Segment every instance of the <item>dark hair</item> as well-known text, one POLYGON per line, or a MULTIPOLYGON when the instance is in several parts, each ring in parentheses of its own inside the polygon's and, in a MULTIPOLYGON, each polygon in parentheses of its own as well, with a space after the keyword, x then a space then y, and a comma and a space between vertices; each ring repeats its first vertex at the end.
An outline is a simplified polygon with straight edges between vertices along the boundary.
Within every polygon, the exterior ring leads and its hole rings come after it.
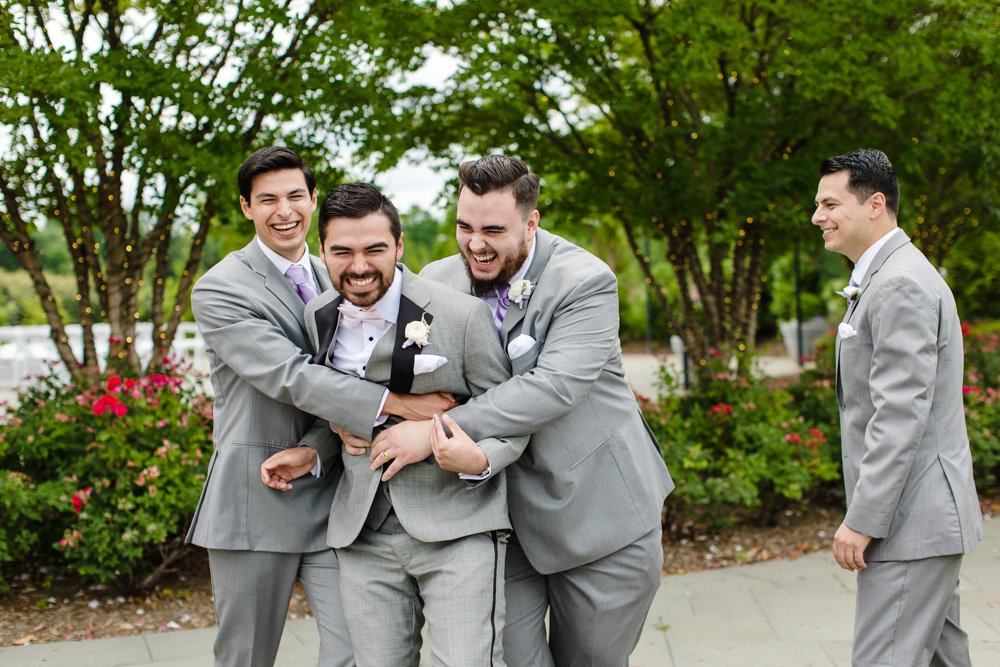
POLYGON ((526 165, 517 157, 495 154, 482 157, 477 160, 461 163, 459 170, 460 188, 468 188, 474 193, 480 196, 496 191, 510 190, 514 196, 516 205, 525 219, 537 206, 539 194, 539 177, 530 171, 526 165))
POLYGON ((329 191, 319 207, 319 235, 321 247, 325 243, 327 222, 334 218, 360 219, 372 214, 381 213, 389 219, 391 235, 398 245, 401 238, 401 222, 396 208, 390 200, 386 197, 371 183, 346 183, 338 186, 329 191))
POLYGON ((243 162, 238 172, 237 181, 240 193, 244 200, 250 202, 253 179, 260 174, 287 169, 299 169, 303 173, 309 193, 313 193, 316 188, 316 182, 312 171, 298 154, 287 148, 279 146, 271 146, 257 150, 243 162))
POLYGON ((821 177, 846 170, 849 174, 848 189, 862 204, 878 191, 885 196, 887 208, 895 218, 898 214, 899 196, 898 179, 890 161, 884 153, 876 149, 856 149, 845 154, 828 158, 822 162, 820 169, 821 177))

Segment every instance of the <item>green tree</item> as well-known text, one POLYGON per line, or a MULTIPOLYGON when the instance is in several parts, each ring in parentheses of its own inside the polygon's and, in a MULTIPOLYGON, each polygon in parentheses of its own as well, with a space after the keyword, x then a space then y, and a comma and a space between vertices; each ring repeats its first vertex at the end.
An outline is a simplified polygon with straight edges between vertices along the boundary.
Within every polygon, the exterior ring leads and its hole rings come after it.
POLYGON ((337 140, 363 138, 362 121, 375 125, 393 99, 386 78, 423 60, 418 46, 425 10, 409 2, 362 3, 160 0, 141 2, 100 1, 84 3, 6 1, 0 8, 0 136, 4 144, 0 166, 0 238, 32 280, 61 359, 69 367, 93 372, 98 368, 92 324, 105 319, 111 326, 110 362, 138 371, 141 364, 134 346, 136 320, 147 311, 154 325, 154 365, 168 348, 183 317, 210 226, 238 215, 233 175, 248 151, 269 143, 286 143, 301 151, 321 174, 333 172, 325 157, 337 140), (64 329, 69 315, 59 310, 35 240, 47 226, 59 229, 70 255, 84 335, 84 356, 76 360, 64 329), (171 253, 179 237, 185 237, 179 271, 171 272, 171 253))
MULTIPOLYGON (((385 158, 394 158, 389 136, 409 135, 439 156, 459 157, 455 147, 480 153, 501 150, 518 154, 545 178, 542 215, 621 227, 670 327, 681 335, 704 377, 712 374, 712 350, 749 368, 767 259, 787 249, 794 233, 806 243, 821 243, 808 223, 821 158, 862 145, 882 146, 900 166, 907 193, 919 193, 919 215, 959 234, 963 223, 951 224, 957 203, 970 198, 997 202, 997 185, 973 186, 977 176, 995 168, 998 149, 985 139, 1000 111, 995 88, 984 81, 996 77, 995 5, 985 0, 797 3, 786 0, 760 2, 617 0, 597 4, 580 0, 501 0, 491 3, 457 3, 439 23, 438 47, 459 62, 458 70, 442 89, 418 90, 378 141, 390 147, 385 158), (665 255, 655 258, 646 254, 642 235, 659 240, 665 255), (663 285, 652 264, 666 261, 674 286, 663 285)), ((995 224, 985 208, 968 213, 964 202, 959 214, 995 224)), ((930 244, 933 233, 918 238, 930 244)))

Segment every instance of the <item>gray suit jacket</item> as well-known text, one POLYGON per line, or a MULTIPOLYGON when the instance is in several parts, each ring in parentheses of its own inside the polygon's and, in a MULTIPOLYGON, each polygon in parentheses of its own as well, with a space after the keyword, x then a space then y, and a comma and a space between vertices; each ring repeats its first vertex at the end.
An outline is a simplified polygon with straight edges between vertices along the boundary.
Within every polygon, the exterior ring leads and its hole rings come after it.
MULTIPOLYGON (((403 287, 398 320, 376 345, 366 366, 366 379, 384 385, 413 369, 413 358, 420 353, 445 357, 448 361, 438 369, 412 377, 412 385, 397 388, 414 393, 448 392, 462 398, 477 395, 510 378, 509 364, 495 337, 490 309, 479 300, 418 277, 401 265, 403 287), (405 324, 421 319, 422 314, 431 325, 429 343, 421 348, 414 345, 403 350, 405 324)), ((509 529, 504 468, 519 457, 528 438, 499 439, 483 437, 479 443, 490 459, 493 475, 485 482, 471 483, 460 479, 458 474, 441 470, 432 457, 404 468, 386 483, 397 518, 411 536, 423 542, 437 542, 494 530, 509 529)), ((371 471, 368 457, 342 454, 344 473, 331 504, 327 543, 338 549, 352 544, 361 531, 380 486, 381 470, 371 471)), ((331 290, 309 303, 306 312, 307 330, 313 345, 318 351, 316 361, 329 364, 331 346, 339 321, 340 296, 331 290)))
MULTIPOLYGON (((370 433, 385 389, 312 364, 303 319, 304 305, 294 289, 265 256, 254 239, 241 250, 232 253, 203 275, 192 292, 192 307, 209 356, 214 394, 214 448, 203 492, 186 540, 207 548, 297 553, 324 550, 327 512, 339 473, 339 446, 325 422, 317 423, 314 413, 357 433, 370 433), (259 480, 259 465, 277 450, 308 443, 320 453, 327 479, 305 478, 297 481, 293 490, 285 494, 266 487, 259 480)), ((313 270, 323 289, 331 287, 325 268, 317 258, 312 258, 313 270)))
MULTIPOLYGON (((515 533, 533 567, 542 574, 562 571, 590 562, 621 549, 660 525, 664 497, 674 488, 657 443, 645 423, 623 371, 618 333, 619 324, 617 282, 608 266, 584 250, 549 232, 537 231, 535 254, 526 276, 536 287, 523 308, 511 304, 499 335, 504 348, 519 335, 529 335, 535 342, 528 351, 511 360, 514 378, 450 413, 471 437, 480 438, 493 433, 532 436, 519 462, 508 469, 508 500, 515 533)), ((422 273, 468 294, 472 289, 461 257, 456 255, 428 265, 422 273)))
POLYGON ((837 340, 837 394, 841 412, 843 463, 848 507, 845 522, 850 528, 875 538, 865 553, 867 561, 910 560, 949 554, 970 553, 982 536, 981 516, 974 482, 962 397, 964 354, 960 324, 952 293, 939 274, 902 232, 896 232, 877 254, 844 321, 857 333, 837 340))

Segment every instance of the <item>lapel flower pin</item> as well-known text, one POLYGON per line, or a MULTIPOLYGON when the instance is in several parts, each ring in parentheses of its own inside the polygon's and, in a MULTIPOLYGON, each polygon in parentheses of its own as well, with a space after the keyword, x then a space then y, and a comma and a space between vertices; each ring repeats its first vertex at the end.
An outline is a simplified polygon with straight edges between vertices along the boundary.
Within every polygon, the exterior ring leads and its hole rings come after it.
POLYGON ((849 285, 840 290, 835 293, 843 297, 849 301, 854 301, 857 297, 860 290, 859 286, 849 285))
POLYGON ((526 303, 534 289, 534 285, 527 279, 521 279, 511 283, 507 296, 510 301, 518 305, 521 310, 525 307, 526 303))
POLYGON ((408 323, 405 328, 404 332, 406 339, 402 346, 404 349, 414 344, 421 348, 428 343, 431 325, 426 322, 423 313, 419 321, 414 320, 408 323))

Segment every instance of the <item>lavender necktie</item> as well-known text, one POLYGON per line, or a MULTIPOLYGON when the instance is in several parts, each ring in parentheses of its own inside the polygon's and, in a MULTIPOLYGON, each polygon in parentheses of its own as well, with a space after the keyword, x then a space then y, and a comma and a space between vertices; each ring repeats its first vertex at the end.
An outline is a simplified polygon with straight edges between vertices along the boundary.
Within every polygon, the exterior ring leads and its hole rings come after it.
POLYGON ((494 288, 496 293, 498 302, 496 311, 494 315, 494 321, 499 332, 502 327, 504 318, 510 305, 510 300, 508 294, 510 288, 508 284, 494 288))
POLYGON ((304 303, 308 303, 318 295, 313 287, 309 274, 305 268, 298 264, 293 264, 285 271, 285 276, 290 279, 298 294, 304 303))

